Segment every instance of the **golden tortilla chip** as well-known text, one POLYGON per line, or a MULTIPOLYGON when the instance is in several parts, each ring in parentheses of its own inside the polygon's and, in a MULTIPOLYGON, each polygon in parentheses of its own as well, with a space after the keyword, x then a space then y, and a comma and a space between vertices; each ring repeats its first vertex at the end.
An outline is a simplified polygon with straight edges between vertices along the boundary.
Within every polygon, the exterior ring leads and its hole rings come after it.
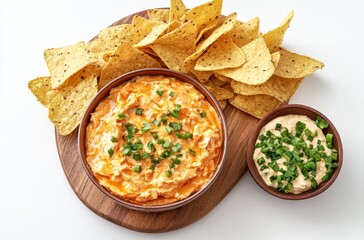
POLYGON ((229 83, 233 80, 232 79, 224 76, 215 72, 214 71, 214 76, 216 76, 219 80, 229 83))
POLYGON ((272 62, 274 66, 274 68, 277 68, 278 65, 280 60, 281 54, 280 52, 275 52, 271 54, 272 62))
POLYGON ((121 75, 131 71, 143 68, 156 68, 161 66, 157 61, 148 55, 134 47, 128 43, 122 42, 119 46, 113 53, 110 57, 107 63, 101 71, 101 75, 99 83, 99 87, 100 89, 113 79, 121 75))
POLYGON ((172 32, 166 34, 155 41, 150 47, 156 54, 165 64, 168 68, 174 70, 179 71, 183 71, 182 67, 185 59, 191 54, 192 54, 195 48, 195 39, 197 34, 197 30, 193 22, 190 21, 183 24, 172 32))
POLYGON ((169 18, 169 22, 177 21, 181 21, 180 20, 187 11, 187 9, 185 5, 182 0, 170 0, 170 5, 169 18))
POLYGON ((230 68, 234 68, 242 66, 245 62, 245 56, 241 49, 238 47, 236 45, 229 36, 223 35, 215 41, 203 55, 199 57, 194 68, 195 70, 204 71, 210 71, 223 69, 230 68))
POLYGON ((192 69, 190 69, 190 71, 201 83, 205 83, 209 81, 209 79, 213 74, 213 72, 211 71, 199 71, 192 69))
POLYGON ((168 23, 170 24, 164 24, 156 26, 153 27, 151 32, 144 38, 139 42, 136 44, 134 44, 134 46, 140 48, 140 47, 144 47, 154 43, 157 39, 165 33, 167 32, 168 28, 172 23, 168 23))
POLYGON ((229 99, 233 97, 234 97, 234 93, 226 89, 215 85, 211 82, 210 83, 205 85, 205 86, 214 96, 218 101, 220 100, 229 99))
POLYGON ((170 22, 169 21, 170 10, 168 9, 149 9, 147 12, 149 19, 154 20, 160 21, 166 23, 170 22))
POLYGON ((57 94, 59 90, 56 90, 52 89, 51 81, 51 77, 39 77, 28 82, 28 87, 37 99, 43 106, 47 107, 57 94))
POLYGON ((205 52, 208 47, 212 44, 220 37, 232 29, 235 23, 236 19, 236 13, 233 13, 226 17, 225 20, 222 25, 215 29, 209 37, 203 41, 196 47, 196 51, 186 59, 184 64, 186 69, 190 69, 194 67, 194 64, 197 59, 205 52))
POLYGON ((302 55, 295 53, 289 51, 284 49, 280 49, 281 56, 277 67, 274 74, 281 77, 286 78, 303 78, 307 76, 315 71, 324 67, 324 63, 318 60, 302 55))
POLYGON ((222 4, 222 0, 213 0, 211 1, 203 4, 190 9, 184 15, 181 20, 181 22, 189 21, 191 20, 195 23, 199 33, 203 28, 216 19, 220 17, 221 13, 222 4))
POLYGON ((225 109, 227 105, 228 100, 221 100, 217 102, 219 103, 219 104, 222 109, 225 109))
POLYGON ((248 96, 236 94, 233 99, 229 99, 229 103, 239 109, 255 117, 260 119, 262 118, 268 113, 275 109, 283 103, 281 102, 275 98, 268 95, 254 95, 248 96))
POLYGON ((265 41, 271 53, 276 52, 280 47, 283 41, 284 35, 290 24, 290 22, 294 15, 294 13, 292 10, 286 17, 279 27, 268 32, 263 35, 265 41))
POLYGON ((217 73, 230 78, 234 80, 248 84, 255 85, 261 84, 268 80, 272 76, 274 72, 274 66, 272 62, 270 53, 262 37, 259 38, 242 47, 243 52, 246 58, 246 63, 242 66, 237 68, 218 70, 217 73))
POLYGON ((226 84, 226 82, 220 79, 214 74, 210 77, 210 81, 215 85, 220 87, 221 86, 225 84, 226 84))
POLYGON ((71 133, 79 124, 86 109, 91 101, 97 93, 97 75, 89 75, 85 80, 81 82, 75 87, 69 87, 59 92, 48 106, 49 112, 49 118, 55 125, 58 131, 62 135, 67 135, 71 133))
POLYGON ((243 83, 235 81, 231 81, 231 86, 234 90, 235 93, 243 95, 255 95, 262 94, 271 96, 276 98, 282 102, 287 102, 293 95, 301 83, 304 78, 294 79, 289 79, 278 77, 280 76, 273 75, 271 78, 262 84, 258 85, 250 85, 243 83))
POLYGON ((92 52, 88 50, 84 42, 80 42, 76 44, 60 48, 53 48, 45 50, 44 54, 44 58, 47 64, 48 69, 50 73, 52 85, 53 89, 66 86, 69 79, 74 75, 80 72, 84 68, 88 66, 93 65, 99 61, 96 55, 92 52))
POLYGON ((260 25, 260 19, 257 17, 254 18, 245 23, 240 21, 237 21, 234 27, 228 34, 236 45, 241 48, 243 46, 258 38, 260 35, 259 29, 260 25))

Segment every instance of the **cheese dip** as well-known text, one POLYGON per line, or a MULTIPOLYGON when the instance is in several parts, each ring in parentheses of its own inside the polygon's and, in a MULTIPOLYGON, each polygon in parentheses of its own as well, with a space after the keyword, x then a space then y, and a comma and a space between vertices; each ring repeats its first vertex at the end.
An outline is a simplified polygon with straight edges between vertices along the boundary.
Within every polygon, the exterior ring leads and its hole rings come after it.
POLYGON ((196 192, 209 182, 215 172, 222 150, 222 133, 221 124, 214 109, 201 93, 190 84, 179 81, 171 77, 157 76, 141 76, 111 90, 109 95, 100 102, 91 116, 86 132, 86 159, 99 183, 107 189, 114 195, 124 200, 141 205, 161 205, 181 200, 196 192))
POLYGON ((333 135, 329 133, 325 135, 322 130, 328 127, 326 122, 319 117, 314 121, 306 116, 300 115, 287 115, 278 117, 269 122, 262 128, 256 141, 255 149, 253 158, 256 166, 261 176, 267 185, 276 188, 280 191, 288 193, 298 194, 316 187, 322 182, 328 180, 337 166, 337 153, 336 149, 332 148, 332 141, 333 135))

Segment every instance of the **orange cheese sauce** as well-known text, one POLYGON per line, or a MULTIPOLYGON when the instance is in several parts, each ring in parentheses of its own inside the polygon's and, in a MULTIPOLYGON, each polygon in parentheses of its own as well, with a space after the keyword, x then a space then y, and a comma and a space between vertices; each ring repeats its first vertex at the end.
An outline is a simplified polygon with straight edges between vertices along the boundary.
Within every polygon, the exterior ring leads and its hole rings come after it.
POLYGON ((210 180, 216 169, 222 150, 222 135, 221 124, 215 111, 203 95, 191 85, 172 78, 160 76, 142 76, 111 90, 109 96, 101 101, 91 116, 86 132, 86 155, 87 161, 99 183, 115 195, 127 201, 143 205, 159 205, 174 202, 186 198, 200 189, 210 180), (165 145, 157 140, 171 143, 165 145), (130 125, 135 130, 130 133, 130 125), (171 123, 178 124, 175 129, 171 123), (137 109, 143 112, 138 114, 137 109), (164 123, 160 120, 164 117, 164 123))

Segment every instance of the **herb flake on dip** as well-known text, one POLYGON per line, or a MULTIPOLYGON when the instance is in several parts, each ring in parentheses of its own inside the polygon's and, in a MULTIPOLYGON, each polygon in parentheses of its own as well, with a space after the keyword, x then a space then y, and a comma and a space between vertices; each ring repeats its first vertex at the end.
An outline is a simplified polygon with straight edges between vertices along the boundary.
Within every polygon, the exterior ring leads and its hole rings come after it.
POLYGON ((258 171, 266 184, 283 192, 297 194, 304 192, 317 187, 320 183, 329 179, 337 165, 337 151, 332 146, 333 135, 329 133, 325 135, 322 130, 328 127, 328 123, 318 116, 315 122, 306 116, 290 114, 278 117, 268 123, 262 128, 256 141, 254 154, 253 158, 258 171))
POLYGON ((109 95, 100 102, 92 114, 86 130, 86 159, 99 183, 113 194, 124 200, 141 205, 161 205, 178 201, 186 198, 199 190, 210 181, 216 170, 222 151, 222 128, 216 111, 199 91, 194 88, 191 84, 179 81, 172 77, 158 76, 140 76, 111 90, 109 95))

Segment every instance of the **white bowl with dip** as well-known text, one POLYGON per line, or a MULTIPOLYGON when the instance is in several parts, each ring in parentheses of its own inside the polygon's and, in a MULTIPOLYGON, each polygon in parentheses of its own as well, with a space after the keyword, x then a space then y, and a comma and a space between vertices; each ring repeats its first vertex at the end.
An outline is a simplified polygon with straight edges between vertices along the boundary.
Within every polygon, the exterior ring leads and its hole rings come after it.
POLYGON ((196 80, 178 72, 166 69, 141 69, 123 75, 115 79, 103 88, 91 102, 84 115, 79 130, 78 144, 83 166, 89 178, 103 193, 116 202, 129 209, 147 212, 160 212, 175 209, 191 202, 203 194, 213 183, 219 175, 223 166, 227 149, 227 128, 226 121, 221 108, 216 100, 206 88, 196 80), (195 99, 189 99, 192 95, 195 99))
POLYGON ((270 113, 259 121, 250 138, 247 151, 247 162, 249 171, 254 179, 262 189, 275 196, 284 199, 294 200, 311 198, 323 192, 331 186, 336 179, 341 169, 343 160, 343 150, 341 140, 338 132, 332 122, 324 115, 318 111, 310 107, 297 104, 289 104, 281 107, 270 113), (319 125, 325 129, 322 129, 316 125, 319 125))

